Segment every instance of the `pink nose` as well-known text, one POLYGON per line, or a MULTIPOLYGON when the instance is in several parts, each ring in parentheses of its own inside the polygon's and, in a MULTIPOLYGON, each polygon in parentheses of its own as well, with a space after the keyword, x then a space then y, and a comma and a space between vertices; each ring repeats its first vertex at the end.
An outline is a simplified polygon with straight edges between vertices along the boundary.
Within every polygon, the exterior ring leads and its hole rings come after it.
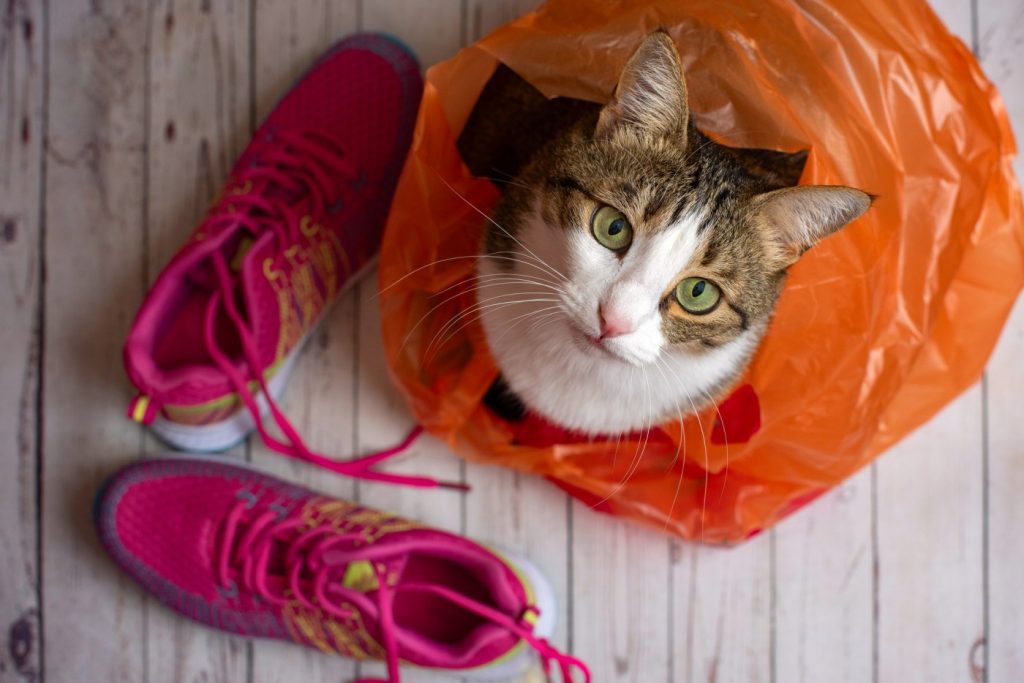
POLYGON ((635 324, 630 318, 615 311, 609 311, 600 306, 599 311, 599 315, 601 323, 601 339, 619 336, 631 333, 636 329, 635 324))

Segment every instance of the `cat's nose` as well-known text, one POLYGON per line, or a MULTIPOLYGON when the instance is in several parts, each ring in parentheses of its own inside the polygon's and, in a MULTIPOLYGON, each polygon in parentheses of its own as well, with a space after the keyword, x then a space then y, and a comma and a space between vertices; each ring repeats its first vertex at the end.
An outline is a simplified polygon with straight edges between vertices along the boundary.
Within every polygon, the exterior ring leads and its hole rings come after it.
POLYGON ((612 309, 607 309, 602 305, 599 309, 601 339, 608 338, 624 335, 633 332, 636 328, 636 322, 628 317, 612 309))

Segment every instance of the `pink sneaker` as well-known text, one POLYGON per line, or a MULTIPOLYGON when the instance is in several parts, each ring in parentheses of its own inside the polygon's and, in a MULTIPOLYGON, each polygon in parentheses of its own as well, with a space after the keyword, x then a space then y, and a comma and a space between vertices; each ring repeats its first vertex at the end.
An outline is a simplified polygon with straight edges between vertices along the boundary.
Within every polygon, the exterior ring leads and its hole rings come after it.
POLYGON ((521 676, 539 652, 546 672, 555 662, 567 683, 577 669, 588 682, 591 675, 579 660, 556 651, 545 639, 554 629, 555 603, 550 585, 530 563, 495 553, 467 539, 343 501, 335 500, 246 468, 212 460, 176 458, 144 461, 128 466, 112 477, 97 494, 94 515, 100 538, 118 565, 171 608, 208 626, 247 636, 289 640, 330 653, 387 661, 390 683, 399 683, 399 662, 482 679, 521 676))
POLYGON ((124 347, 127 372, 140 393, 129 408, 129 416, 150 426, 162 440, 179 449, 206 452, 225 450, 241 441, 256 426, 270 448, 352 476, 425 486, 435 484, 429 480, 379 475, 369 467, 380 459, 340 463, 311 452, 273 403, 281 394, 305 340, 342 289, 376 254, 395 185, 410 143, 423 83, 414 57, 396 41, 380 35, 357 35, 344 40, 323 57, 277 105, 235 165, 220 196, 191 237, 162 272, 143 303, 124 347), (283 441, 270 437, 259 418, 269 410, 285 436, 283 441))

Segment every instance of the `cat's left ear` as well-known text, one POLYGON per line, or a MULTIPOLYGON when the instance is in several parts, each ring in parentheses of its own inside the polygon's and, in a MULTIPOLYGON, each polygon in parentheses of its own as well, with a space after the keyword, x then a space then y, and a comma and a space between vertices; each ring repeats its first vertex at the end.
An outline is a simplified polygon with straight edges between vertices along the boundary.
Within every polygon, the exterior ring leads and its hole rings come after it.
POLYGON ((825 237, 834 233, 865 213, 874 199, 862 190, 841 186, 802 186, 768 192, 757 196, 753 201, 753 214, 768 232, 772 252, 770 256, 782 268, 795 262, 801 254, 825 237))
POLYGON ((595 132, 596 137, 610 137, 617 129, 630 128, 640 133, 657 137, 682 136, 684 141, 689 118, 687 92, 680 57, 671 37, 665 31, 656 31, 647 37, 626 64, 610 101, 601 111, 595 132))

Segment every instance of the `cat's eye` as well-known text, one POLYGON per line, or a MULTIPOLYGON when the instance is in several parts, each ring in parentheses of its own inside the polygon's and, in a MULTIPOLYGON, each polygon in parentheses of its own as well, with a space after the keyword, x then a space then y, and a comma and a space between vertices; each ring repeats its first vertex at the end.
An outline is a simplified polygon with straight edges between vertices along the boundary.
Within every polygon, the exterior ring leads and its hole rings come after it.
POLYGON ((610 206, 603 206, 595 212, 592 221, 592 232, 596 240, 603 246, 614 251, 620 251, 629 247, 632 241, 633 233, 632 227, 622 212, 610 206))
POLYGON ((721 291, 714 283, 703 278, 691 277, 683 280, 676 286, 675 295, 680 305, 689 313, 699 315, 710 313, 716 308, 721 299, 721 291))

